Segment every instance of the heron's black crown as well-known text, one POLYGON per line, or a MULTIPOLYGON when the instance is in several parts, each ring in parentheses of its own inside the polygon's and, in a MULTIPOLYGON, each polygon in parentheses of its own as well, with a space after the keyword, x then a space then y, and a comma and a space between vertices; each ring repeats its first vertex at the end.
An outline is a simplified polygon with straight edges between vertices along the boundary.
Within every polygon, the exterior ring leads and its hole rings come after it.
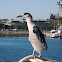
POLYGON ((24 13, 24 15, 29 15, 31 18, 32 20, 32 15, 29 13, 24 13))

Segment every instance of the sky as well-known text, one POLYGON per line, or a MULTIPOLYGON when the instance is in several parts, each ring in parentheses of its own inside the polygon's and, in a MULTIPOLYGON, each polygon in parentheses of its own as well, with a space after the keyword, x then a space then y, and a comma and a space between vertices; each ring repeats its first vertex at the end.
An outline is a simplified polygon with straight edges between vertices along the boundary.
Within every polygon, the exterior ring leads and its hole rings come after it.
POLYGON ((16 16, 21 15, 21 14, 26 12, 30 13, 33 17, 33 19, 46 19, 50 18, 50 14, 53 13, 55 14, 56 13, 59 11, 57 3, 59 0, 0 0, 0 18, 3 19, 16 19, 16 16))

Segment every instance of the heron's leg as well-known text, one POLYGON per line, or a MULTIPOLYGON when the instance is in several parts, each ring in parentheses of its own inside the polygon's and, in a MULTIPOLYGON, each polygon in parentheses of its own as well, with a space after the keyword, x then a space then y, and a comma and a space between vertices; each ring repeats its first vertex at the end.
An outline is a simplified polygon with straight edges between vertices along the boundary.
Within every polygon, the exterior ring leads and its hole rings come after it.
POLYGON ((34 56, 35 49, 34 51, 33 49, 33 54, 32 55, 34 56))
POLYGON ((42 57, 40 52, 39 58, 41 58, 42 57))
POLYGON ((34 52, 35 54, 35 50, 33 50, 33 54, 32 54, 35 60, 34 52))
POLYGON ((41 55, 39 55, 39 58, 41 58, 41 55))
POLYGON ((35 50, 33 50, 33 54, 32 55, 34 58, 35 60, 35 58, 34 54, 35 50))

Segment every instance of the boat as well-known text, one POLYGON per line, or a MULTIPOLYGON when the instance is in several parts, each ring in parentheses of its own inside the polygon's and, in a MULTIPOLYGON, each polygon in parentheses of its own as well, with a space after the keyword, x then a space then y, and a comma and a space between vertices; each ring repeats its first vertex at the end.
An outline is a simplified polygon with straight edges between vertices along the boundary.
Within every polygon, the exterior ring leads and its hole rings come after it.
POLYGON ((57 61, 45 58, 41 57, 40 59, 39 56, 35 56, 35 57, 31 55, 30 55, 28 56, 27 56, 21 59, 19 62, 57 62, 57 61))
POLYGON ((50 32, 45 34, 47 35, 45 36, 52 38, 61 38, 62 40, 62 26, 61 26, 57 29, 59 30, 53 30, 55 29, 51 30, 50 31, 50 32))

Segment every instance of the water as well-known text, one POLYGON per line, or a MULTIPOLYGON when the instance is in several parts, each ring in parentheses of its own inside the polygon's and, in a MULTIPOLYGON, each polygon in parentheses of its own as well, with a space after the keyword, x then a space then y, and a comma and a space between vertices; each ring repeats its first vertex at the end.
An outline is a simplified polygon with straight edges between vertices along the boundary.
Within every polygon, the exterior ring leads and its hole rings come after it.
MULTIPOLYGON (((17 62, 24 57, 32 54, 33 49, 30 43, 31 42, 29 42, 27 37, 1 37, 0 40, 0 62, 5 62, 10 61, 17 62)), ((62 62, 62 38, 61 40, 57 39, 52 39, 46 38, 46 41, 48 45, 48 51, 46 52, 47 51, 42 51, 42 53, 41 53, 43 57, 50 58, 48 59, 56 60, 58 62, 62 62)), ((39 54, 35 52, 35 55, 39 54)))

